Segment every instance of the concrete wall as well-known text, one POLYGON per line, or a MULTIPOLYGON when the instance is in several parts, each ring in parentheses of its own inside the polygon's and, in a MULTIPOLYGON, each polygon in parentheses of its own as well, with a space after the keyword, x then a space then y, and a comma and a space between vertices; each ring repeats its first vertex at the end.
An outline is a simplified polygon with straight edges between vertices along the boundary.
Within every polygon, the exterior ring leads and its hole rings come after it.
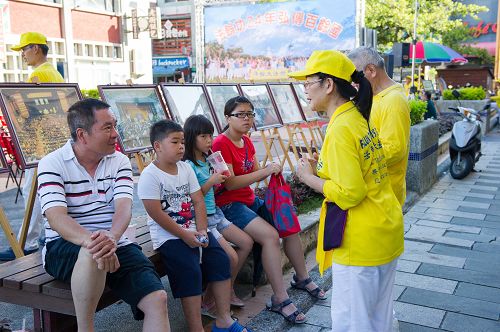
POLYGON ((411 127, 410 138, 410 152, 407 173, 406 175, 407 189, 421 194, 428 190, 434 183, 437 179, 436 172, 439 129, 439 123, 435 120, 426 120, 411 127))

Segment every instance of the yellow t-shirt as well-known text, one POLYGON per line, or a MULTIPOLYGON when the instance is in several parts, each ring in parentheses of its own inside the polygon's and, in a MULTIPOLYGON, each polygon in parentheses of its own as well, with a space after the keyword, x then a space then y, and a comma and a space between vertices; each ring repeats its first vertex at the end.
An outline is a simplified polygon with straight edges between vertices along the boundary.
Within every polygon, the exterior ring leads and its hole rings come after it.
POLYGON ((381 145, 375 127, 369 131, 367 122, 358 111, 352 102, 347 102, 337 109, 330 120, 318 161, 317 170, 318 176, 326 180, 323 187, 325 201, 335 202, 341 209, 348 210, 343 240, 340 247, 328 252, 323 251, 323 242, 324 218, 326 214, 324 201, 321 214, 318 238, 317 257, 321 273, 331 265, 332 260, 339 264, 361 266, 376 266, 388 263, 403 253, 404 245, 403 219, 401 207, 391 188, 381 145))
POLYGON ((36 77, 38 78, 38 83, 64 83, 64 79, 61 75, 49 62, 45 62, 34 69, 34 70, 29 77, 27 82, 33 82, 33 78, 36 77))
POLYGON ((410 130, 410 111, 407 99, 403 89, 400 84, 394 84, 379 93, 373 97, 373 104, 370 119, 371 123, 377 130, 379 134, 379 138, 382 144, 391 181, 392 187, 401 206, 403 206, 406 198, 406 172, 408 163, 410 130))

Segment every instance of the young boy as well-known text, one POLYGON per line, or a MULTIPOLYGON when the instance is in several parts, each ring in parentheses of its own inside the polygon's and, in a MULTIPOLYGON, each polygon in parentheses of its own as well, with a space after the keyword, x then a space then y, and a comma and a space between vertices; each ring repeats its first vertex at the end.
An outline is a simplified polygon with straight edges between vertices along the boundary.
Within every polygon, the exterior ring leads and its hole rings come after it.
POLYGON ((202 273, 207 282, 212 283, 218 315, 211 331, 246 331, 241 325, 230 317, 230 302, 231 282, 230 265, 228 257, 211 233, 207 231, 207 217, 204 198, 194 171, 190 166, 181 160, 184 154, 184 137, 183 128, 178 124, 165 119, 154 124, 150 131, 150 141, 158 157, 142 171, 138 186, 138 194, 144 205, 149 217, 148 223, 153 244, 153 248, 159 251, 166 269, 174 298, 180 298, 189 330, 199 332, 203 331, 201 316, 202 273))

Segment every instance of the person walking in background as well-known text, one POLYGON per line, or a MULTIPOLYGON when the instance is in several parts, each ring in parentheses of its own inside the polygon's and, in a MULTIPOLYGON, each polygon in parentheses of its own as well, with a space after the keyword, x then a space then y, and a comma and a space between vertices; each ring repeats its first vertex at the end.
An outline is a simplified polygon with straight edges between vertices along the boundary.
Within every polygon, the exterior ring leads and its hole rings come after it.
POLYGON ((406 199, 406 172, 408 163, 410 130, 410 111, 408 102, 403 87, 399 84, 395 82, 387 75, 383 58, 379 55, 375 49, 368 47, 360 47, 351 51, 348 56, 355 65, 358 71, 363 71, 366 78, 371 84, 373 95, 373 103, 370 116, 370 122, 377 130, 384 154, 393 190, 401 206, 403 207, 406 199))
MULTIPOLYGON (((64 79, 61 75, 52 65, 47 59, 48 50, 47 39, 43 34, 36 32, 27 32, 22 34, 18 45, 12 47, 11 49, 15 51, 20 51, 23 59, 28 66, 33 66, 33 71, 26 82, 30 83, 63 83, 64 79)), ((42 229, 42 218, 40 202, 37 195, 34 203, 24 249, 24 254, 28 255, 38 250, 40 237, 42 229)), ((29 168, 25 170, 25 182, 22 189, 22 194, 24 199, 25 207, 26 208, 34 176, 35 168, 29 168)), ((15 256, 13 250, 10 248, 0 253, 0 261, 7 261, 14 260, 15 256)), ((21 236, 21 228, 18 234, 18 240, 21 236)))
POLYGON ((388 332, 392 330, 393 312, 393 289, 397 260, 403 251, 403 219, 401 207, 391 188, 383 152, 376 129, 370 127, 369 121, 372 102, 372 90, 369 82, 364 76, 343 53, 336 51, 314 51, 308 60, 304 70, 288 74, 293 78, 305 80, 304 87, 313 111, 326 113, 330 119, 323 146, 318 161, 301 158, 297 167, 297 174, 301 182, 326 196, 320 214, 317 254, 320 273, 332 265, 332 331, 367 331, 388 332), (358 84, 359 91, 352 86, 352 82, 358 84), (339 227, 330 228, 334 221, 339 227))
POLYGON ((429 91, 422 90, 421 93, 421 99, 426 102, 427 111, 426 111, 424 115, 424 119, 437 119, 437 111, 433 100, 432 99, 432 93, 429 91))

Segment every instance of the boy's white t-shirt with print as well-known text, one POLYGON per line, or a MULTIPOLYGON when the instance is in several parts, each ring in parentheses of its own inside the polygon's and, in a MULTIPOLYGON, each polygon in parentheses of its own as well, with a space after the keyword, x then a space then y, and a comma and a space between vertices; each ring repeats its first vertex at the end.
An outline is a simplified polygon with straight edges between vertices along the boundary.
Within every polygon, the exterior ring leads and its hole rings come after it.
MULTIPOLYGON (((147 166, 141 174, 138 185, 138 195, 141 200, 147 199, 156 200, 160 200, 162 208, 179 226, 188 229, 196 230, 194 207, 190 195, 200 189, 198 181, 192 167, 183 161, 179 161, 177 164, 178 171, 176 176, 165 172, 160 169, 152 163, 147 166)), ((148 216, 148 224, 154 249, 158 248, 166 241, 179 238, 167 231, 148 216)))

